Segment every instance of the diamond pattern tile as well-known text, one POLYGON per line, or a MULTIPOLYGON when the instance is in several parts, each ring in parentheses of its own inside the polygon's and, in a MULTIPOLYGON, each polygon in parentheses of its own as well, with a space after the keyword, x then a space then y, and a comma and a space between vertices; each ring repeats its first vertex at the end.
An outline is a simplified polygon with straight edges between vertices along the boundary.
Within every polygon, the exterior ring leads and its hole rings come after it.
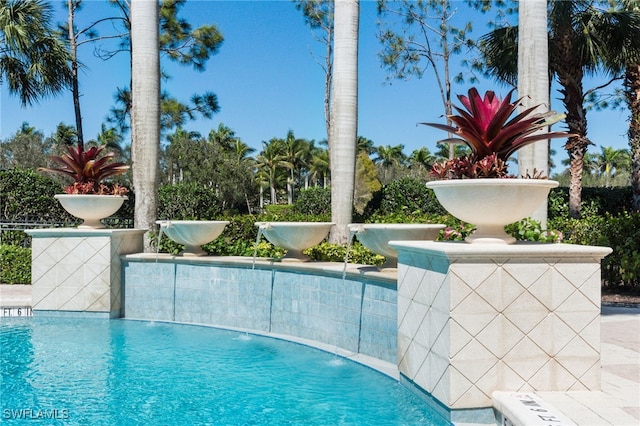
POLYGON ((583 252, 584 247, 574 249, 569 245, 549 245, 549 253, 541 251, 539 245, 518 245, 496 248, 479 247, 442 243, 442 254, 432 255, 433 245, 426 252, 427 261, 414 251, 401 259, 413 263, 399 267, 398 306, 398 351, 400 359, 399 369, 449 408, 487 407, 491 405, 491 393, 496 390, 530 391, 537 390, 583 390, 599 388, 599 348, 600 334, 599 315, 600 257, 595 253, 577 261, 574 252, 583 252), (425 266, 433 269, 421 273, 415 270, 425 266))
POLYGON ((470 263, 460 263, 453 265, 450 272, 471 288, 474 289, 484 282, 495 273, 498 268, 498 266, 492 263, 468 262, 470 263))
POLYGON ((496 358, 501 359, 520 341, 524 338, 525 333, 519 329, 503 315, 499 313, 476 337, 496 358))
POLYGON ((574 335, 573 330, 561 319, 554 313, 547 315, 547 316, 527 335, 535 341, 548 356, 553 357, 557 355, 562 348, 570 342, 574 335))
POLYGON ((498 312, 501 312, 521 295, 526 291, 526 286, 522 284, 505 270, 502 266, 494 272, 491 277, 480 284, 476 289, 476 293, 479 295, 498 312))
POLYGON ((498 361, 497 357, 478 341, 474 339, 460 351, 451 359, 451 363, 459 373, 472 383, 474 383, 478 380, 494 366, 498 361))
POLYGON ((53 237, 48 236, 40 238, 36 235, 33 240, 34 273, 33 278, 33 301, 35 310, 64 310, 98 312, 116 312, 120 310, 121 300, 120 255, 127 253, 127 248, 138 249, 141 245, 141 233, 137 231, 125 232, 122 237, 115 234, 78 237, 73 230, 61 230, 59 236, 53 237))
POLYGON ((526 292, 521 294, 518 298, 505 309, 504 313, 517 328, 525 333, 528 333, 548 315, 549 311, 538 299, 528 292, 526 292))

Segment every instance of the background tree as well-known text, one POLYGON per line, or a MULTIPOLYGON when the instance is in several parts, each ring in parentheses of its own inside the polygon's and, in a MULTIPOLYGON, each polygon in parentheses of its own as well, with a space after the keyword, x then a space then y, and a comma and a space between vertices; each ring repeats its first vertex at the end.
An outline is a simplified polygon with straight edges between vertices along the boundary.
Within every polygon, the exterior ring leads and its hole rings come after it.
MULTIPOLYGON (((630 113, 628 136, 629 140, 630 168, 630 182, 632 190, 633 209, 640 212, 640 61, 628 63, 625 69, 623 84, 626 103, 630 113)), ((640 12, 640 6, 636 0, 622 0, 622 6, 628 10, 636 12, 640 12)))
POLYGON ((630 181, 632 190, 633 204, 634 211, 640 211, 640 63, 630 64, 626 69, 624 82, 625 90, 625 95, 630 113, 630 123, 628 133, 630 151, 631 177, 630 181))
POLYGON ((620 171, 629 169, 630 158, 628 150, 624 149, 617 149, 610 147, 601 147, 601 152, 596 157, 596 163, 598 172, 604 179, 606 188, 610 186, 612 180, 620 171))
MULTIPOLYGON (((207 61, 220 50, 223 40, 222 35, 214 25, 205 25, 195 28, 184 19, 179 17, 179 10, 185 4, 185 0, 162 0, 160 7, 159 26, 160 30, 159 43, 163 56, 182 65, 190 66, 198 72, 205 71, 207 61)), ((119 39, 118 45, 113 48, 102 46, 96 48, 95 53, 106 61, 120 52, 131 52, 131 22, 129 1, 121 0, 109 0, 118 11, 119 16, 102 18, 91 23, 83 29, 74 31, 73 35, 78 41, 78 45, 108 39, 119 39), (110 23, 111 33, 101 35, 95 30, 98 24, 110 23)), ((181 126, 198 115, 209 118, 219 111, 217 96, 211 92, 193 95, 188 103, 181 102, 164 91, 162 97, 162 129, 173 129, 181 126)), ((129 130, 129 116, 131 109, 131 97, 130 88, 117 88, 115 96, 116 104, 110 111, 109 123, 118 127, 121 132, 129 130)), ((162 78, 169 78, 166 74, 162 78)))
POLYGON ((220 123, 217 130, 210 131, 206 144, 207 150, 206 156, 201 163, 208 180, 208 185, 215 187, 216 194, 221 202, 224 210, 231 210, 252 213, 252 202, 258 189, 255 177, 255 160, 250 156, 255 150, 240 140, 232 129, 220 123))
POLYGON ((23 122, 20 128, 11 136, 0 144, 1 148, 0 153, 0 169, 25 168, 34 170, 46 164, 49 164, 48 158, 53 148, 53 140, 50 138, 45 138, 43 133, 31 126, 27 122, 23 122))
POLYGON ((257 166, 260 172, 260 175, 268 185, 270 192, 270 204, 278 204, 277 192, 277 188, 280 187, 282 182, 286 182, 288 175, 286 161, 286 156, 283 149, 283 139, 272 138, 269 142, 262 141, 263 149, 256 158, 257 166))
MULTIPOLYGON (((383 19, 380 24, 380 32, 378 37, 383 46, 380 56, 381 63, 389 72, 389 79, 407 79, 413 77, 422 78, 426 70, 430 69, 436 81, 445 116, 452 114, 451 91, 451 83, 465 81, 462 72, 452 76, 450 64, 452 57, 461 53, 466 49, 471 49, 473 43, 467 38, 472 29, 472 23, 468 21, 456 26, 456 16, 459 6, 448 0, 436 0, 416 1, 408 0, 396 1, 378 0, 378 10, 383 19)), ((471 76, 470 80, 475 82, 475 77, 471 76)), ((455 155, 452 149, 449 156, 455 155)))
POLYGON ((73 126, 62 123, 59 123, 53 136, 53 140, 58 148, 65 148, 68 146, 72 146, 77 144, 77 135, 76 130, 73 126))
MULTIPOLYGON (((611 82, 619 77, 628 64, 639 62, 637 58, 640 53, 640 16, 639 12, 620 9, 598 9, 596 1, 568 1, 550 0, 549 5, 549 67, 561 86, 562 101, 566 110, 568 131, 572 134, 565 145, 570 159, 569 212, 572 217, 580 217, 583 162, 585 153, 591 143, 587 136, 587 121, 584 103, 590 91, 585 91, 583 84, 583 76, 600 72, 612 76, 611 82)), ((493 31, 482 38, 480 44, 489 73, 502 81, 515 82, 518 68, 513 66, 517 45, 518 30, 516 26, 507 26, 493 31)))
POLYGON ((330 171, 329 156, 328 150, 320 147, 313 147, 311 153, 312 157, 309 166, 309 177, 310 183, 314 184, 314 186, 328 187, 328 180, 330 171))
POLYGON ((57 37, 51 27, 52 10, 50 5, 40 0, 23 1, 19 0, 0 0, 0 84, 6 84, 10 94, 18 96, 23 107, 31 105, 44 97, 58 95, 71 84, 71 73, 68 65, 69 57, 66 47, 57 37))
POLYGON ((373 198, 373 194, 382 188, 382 184, 378 178, 378 174, 374 163, 364 150, 358 152, 356 159, 356 166, 354 198, 354 208, 356 212, 363 213, 368 202, 373 198))
POLYGON ((325 51, 324 58, 320 59, 315 56, 312 51, 311 55, 324 71, 325 78, 324 85, 325 89, 324 102, 325 128, 328 136, 330 134, 331 118, 331 87, 333 67, 333 44, 334 22, 334 0, 293 0, 296 4, 296 8, 302 12, 306 22, 312 30, 314 39, 324 45, 325 51))
POLYGON ((287 180, 287 200, 288 204, 293 204, 294 198, 294 193, 296 186, 299 186, 302 173, 303 166, 308 163, 309 152, 309 147, 307 141, 302 139, 296 138, 293 131, 289 130, 286 137, 283 142, 282 146, 284 153, 285 159, 283 163, 288 169, 290 174, 287 180))
POLYGON ((394 146, 387 145, 377 147, 375 153, 376 157, 372 160, 376 165, 378 172, 379 179, 384 186, 394 180, 401 175, 404 170, 406 164, 407 158, 403 151, 405 146, 401 144, 394 146))
POLYGON ((182 183, 198 183, 202 184, 203 179, 209 180, 202 165, 206 161, 207 155, 205 151, 205 145, 200 133, 185 130, 181 128, 177 128, 174 133, 167 136, 168 145, 165 150, 166 164, 166 182, 171 184, 182 183))

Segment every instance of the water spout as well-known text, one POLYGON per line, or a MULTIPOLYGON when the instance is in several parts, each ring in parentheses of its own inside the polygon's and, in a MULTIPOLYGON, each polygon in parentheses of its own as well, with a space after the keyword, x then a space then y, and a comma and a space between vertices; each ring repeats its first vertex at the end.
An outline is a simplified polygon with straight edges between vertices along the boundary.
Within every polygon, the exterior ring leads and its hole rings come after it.
POLYGON ((266 229, 270 229, 271 228, 271 224, 267 222, 262 222, 258 223, 258 231, 254 248, 254 252, 252 266, 252 270, 255 269, 255 263, 257 255, 258 246, 262 236, 264 230, 266 229))

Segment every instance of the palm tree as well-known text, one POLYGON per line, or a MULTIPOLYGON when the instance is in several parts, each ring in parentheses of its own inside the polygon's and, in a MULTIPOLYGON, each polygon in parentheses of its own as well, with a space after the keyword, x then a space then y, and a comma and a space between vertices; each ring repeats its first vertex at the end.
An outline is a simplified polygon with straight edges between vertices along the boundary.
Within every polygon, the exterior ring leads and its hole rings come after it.
POLYGON ((619 171, 627 169, 630 163, 630 158, 628 150, 624 149, 616 149, 612 147, 601 147, 601 152, 596 159, 597 168, 601 176, 603 176, 605 180, 605 186, 609 188, 612 179, 619 171))
POLYGON ((268 142, 263 142, 263 150, 256 158, 257 166, 262 176, 264 176, 269 185, 270 191, 270 204, 277 204, 277 192, 276 192, 278 184, 282 179, 282 171, 286 163, 286 156, 283 152, 281 139, 272 139, 268 142))
POLYGON ((630 150, 632 201, 632 206, 635 211, 640 211, 640 63, 629 65, 626 69, 624 82, 625 90, 625 95, 630 112, 631 118, 628 133, 630 150))
MULTIPOLYGON (((130 5, 131 15, 131 50, 132 88, 131 92, 132 170, 133 184, 135 192, 134 225, 137 229, 151 230, 155 225, 157 204, 158 168, 158 157, 160 134, 160 82, 159 49, 159 2, 144 0, 132 0, 130 5)), ((152 252, 152 247, 148 232, 145 236, 144 252, 152 252)))
POLYGON ((436 160, 436 157, 425 147, 421 147, 420 149, 414 150, 409 158, 410 167, 423 167, 428 171, 436 160))
POLYGON ((123 142, 124 138, 117 128, 113 127, 108 127, 103 123, 102 123, 100 132, 97 137, 97 140, 100 145, 105 145, 109 150, 119 152, 117 153, 122 153, 123 151, 121 144, 123 142))
POLYGON ((382 175, 380 179, 384 186, 392 180, 397 170, 404 166, 407 158, 403 151, 405 146, 401 144, 394 146, 380 146, 376 148, 376 156, 373 161, 379 168, 382 175))
POLYGON ((50 5, 41 0, 26 1, 20 0, 0 0, 0 84, 7 84, 10 93, 18 96, 23 106, 31 105, 43 97, 56 95, 70 86, 72 80, 68 61, 70 57, 64 44, 60 41, 51 28, 52 10, 50 5))
POLYGON ((57 147, 65 149, 66 146, 71 146, 76 145, 77 141, 77 135, 76 130, 73 126, 67 125, 63 123, 59 123, 56 128, 53 138, 57 147))
POLYGON ((220 146, 225 150, 233 150, 237 140, 239 139, 235 136, 235 132, 230 128, 226 126, 222 123, 219 123, 217 130, 212 130, 209 132, 208 139, 209 143, 212 143, 220 146))
MULTIPOLYGON (((632 208, 636 211, 640 211, 640 61, 636 61, 626 65, 624 79, 625 96, 630 113, 630 123, 628 133, 630 152, 630 173, 631 177, 630 182, 632 190, 632 208)), ((640 6, 636 0, 622 0, 622 6, 629 10, 637 11, 640 10, 640 6)))
POLYGON ((286 159, 284 160, 288 166, 290 173, 289 179, 287 181, 288 204, 293 204, 294 191, 296 181, 300 176, 302 165, 306 163, 306 157, 308 153, 308 144, 304 139, 296 139, 293 131, 289 130, 284 141, 283 147, 286 159))
POLYGON ((373 154, 376 150, 375 146, 373 141, 362 136, 358 136, 357 141, 357 151, 358 153, 362 151, 363 151, 368 155, 369 155, 373 154))
MULTIPOLYGON (((601 70, 616 77, 628 64, 636 62, 640 53, 640 13, 628 10, 601 10, 595 7, 594 2, 551 0, 549 16, 549 69, 557 78, 562 88, 561 93, 567 116, 566 121, 571 136, 565 146, 570 158, 569 214, 573 217, 580 217, 583 159, 588 147, 591 143, 587 136, 587 124, 584 100, 587 94, 583 87, 583 76, 601 70)), ((513 56, 517 49, 517 35, 518 31, 516 27, 506 27, 494 31, 482 38, 480 45, 484 55, 489 72, 501 80, 513 82, 517 73, 513 56)))
POLYGON ((327 187, 330 168, 329 159, 329 152, 325 149, 317 147, 312 150, 312 157, 309 166, 309 176, 311 180, 315 182, 315 186, 318 186, 318 182, 322 180, 322 187, 327 187))
POLYGON ((359 0, 336 0, 334 8, 334 55, 331 106, 331 132, 329 136, 329 142, 331 173, 331 188, 332 220, 336 225, 331 231, 330 238, 331 243, 346 244, 349 234, 348 225, 352 220, 353 201, 355 182, 355 156, 357 136, 358 39, 359 17, 359 0))

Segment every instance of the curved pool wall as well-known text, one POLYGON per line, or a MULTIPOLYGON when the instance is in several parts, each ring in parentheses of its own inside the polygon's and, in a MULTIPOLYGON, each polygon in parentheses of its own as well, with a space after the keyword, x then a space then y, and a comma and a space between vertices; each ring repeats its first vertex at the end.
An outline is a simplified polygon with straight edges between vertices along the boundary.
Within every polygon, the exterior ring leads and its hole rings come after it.
POLYGON ((124 289, 123 314, 124 318, 181 322, 247 330, 252 332, 295 337, 321 343, 347 353, 360 354, 387 362, 397 367, 397 328, 396 275, 376 272, 375 268, 349 269, 343 278, 343 265, 335 263, 284 263, 238 257, 211 257, 189 258, 166 255, 133 254, 123 257, 124 289))
POLYGON ((142 230, 29 230, 33 238, 32 252, 33 310, 35 315, 119 317, 181 322, 245 330, 313 345, 369 364, 393 376, 431 402, 432 407, 453 423, 495 424, 493 409, 496 391, 514 392, 600 390, 600 263, 611 248, 557 244, 519 244, 499 246, 438 242, 390 242, 399 254, 398 274, 378 272, 376 267, 349 265, 343 279, 342 263, 286 263, 230 257, 186 258, 142 253, 142 230))

